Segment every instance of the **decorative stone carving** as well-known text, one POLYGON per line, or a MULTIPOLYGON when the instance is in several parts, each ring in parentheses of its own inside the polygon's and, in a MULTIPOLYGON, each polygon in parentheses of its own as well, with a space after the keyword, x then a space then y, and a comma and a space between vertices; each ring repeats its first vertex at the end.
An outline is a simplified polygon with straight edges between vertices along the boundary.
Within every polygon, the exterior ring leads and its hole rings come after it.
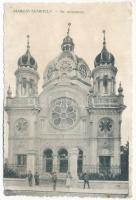
POLYGON ((52 78, 54 69, 53 65, 52 67, 51 65, 48 69, 47 75, 47 79, 48 79, 52 78))
POLYGON ((87 76, 87 71, 86 66, 82 64, 81 66, 80 64, 79 71, 82 78, 86 78, 87 76))
POLYGON ((25 118, 22 118, 18 119, 15 123, 15 130, 18 132, 22 132, 27 130, 28 126, 28 124, 27 120, 23 119, 25 118))
POLYGON ((64 58, 66 59, 62 59, 58 64, 61 72, 64 73, 72 71, 73 61, 70 59, 66 57, 64 58))

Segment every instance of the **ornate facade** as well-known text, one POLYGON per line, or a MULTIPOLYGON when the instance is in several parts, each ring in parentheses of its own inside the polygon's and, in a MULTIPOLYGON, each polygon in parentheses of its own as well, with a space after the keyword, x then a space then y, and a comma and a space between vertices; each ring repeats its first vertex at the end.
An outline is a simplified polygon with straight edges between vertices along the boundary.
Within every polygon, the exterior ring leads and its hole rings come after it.
POLYGON ((116 76, 117 70, 114 57, 106 48, 105 33, 104 31, 103 47, 102 50, 95 59, 92 74, 89 67, 83 59, 77 56, 74 52, 74 43, 72 39, 69 35, 70 23, 69 25, 68 32, 62 43, 61 48, 62 52, 46 66, 43 76, 43 91, 38 95, 38 84, 39 76, 37 70, 38 69, 36 61, 30 53, 29 38, 28 35, 27 49, 26 53, 18 59, 18 67, 15 73, 16 79, 16 94, 13 98, 10 86, 7 93, 6 111, 8 115, 9 133, 9 149, 8 162, 16 168, 21 173, 31 170, 33 172, 38 171, 42 176, 47 175, 52 171, 56 171, 59 177, 65 177, 67 171, 71 172, 72 177, 76 179, 81 172, 100 173, 111 173, 116 174, 120 173, 120 151, 121 129, 121 118, 122 112, 125 108, 123 101, 123 90, 120 83, 118 90, 118 94, 116 94, 116 76))

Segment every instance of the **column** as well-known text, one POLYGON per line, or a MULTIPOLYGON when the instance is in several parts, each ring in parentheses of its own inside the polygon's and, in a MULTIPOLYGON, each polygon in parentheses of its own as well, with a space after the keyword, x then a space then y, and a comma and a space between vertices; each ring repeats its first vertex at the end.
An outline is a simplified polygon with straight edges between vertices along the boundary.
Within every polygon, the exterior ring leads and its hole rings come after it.
POLYGON ((79 152, 78 148, 73 148, 70 153, 70 160, 69 158, 70 166, 69 164, 70 168, 70 171, 71 175, 74 180, 78 179, 77 172, 77 166, 78 152, 79 152))
POLYGON ((42 165, 44 165, 43 161, 44 163, 43 158, 43 154, 40 154, 39 157, 39 161, 37 165, 38 171, 40 175, 44 172, 43 168, 44 166, 42 165))
POLYGON ((110 96, 113 92, 112 85, 112 79, 110 79, 108 83, 109 83, 108 88, 108 93, 110 96))
POLYGON ((120 140, 119 139, 115 139, 114 142, 114 153, 113 162, 113 166, 114 170, 113 170, 115 174, 121 173, 120 172, 120 140))
POLYGON ((35 163, 35 158, 36 156, 34 150, 33 152, 29 152, 27 155, 27 173, 30 169, 33 175, 35 172, 35 166, 36 168, 35 163))
POLYGON ((58 172, 58 159, 57 154, 54 154, 53 157, 53 172, 58 172))
POLYGON ((98 168, 99 164, 97 155, 98 153, 98 148, 99 148, 97 144, 97 139, 95 138, 91 140, 90 143, 90 153, 89 151, 90 155, 89 153, 90 159, 90 172, 93 173, 97 173, 98 172, 98 168))

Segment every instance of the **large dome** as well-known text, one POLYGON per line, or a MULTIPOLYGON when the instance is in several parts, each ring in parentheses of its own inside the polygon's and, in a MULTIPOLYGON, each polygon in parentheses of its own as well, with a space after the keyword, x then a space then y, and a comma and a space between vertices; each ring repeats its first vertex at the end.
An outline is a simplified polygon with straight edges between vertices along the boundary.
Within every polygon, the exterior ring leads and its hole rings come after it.
POLYGON ((57 79, 61 77, 61 76, 65 77, 64 76, 72 78, 73 76, 73 78, 77 77, 77 79, 81 79, 86 82, 89 82, 91 73, 89 68, 85 61, 81 58, 77 56, 74 52, 74 44, 73 40, 69 35, 69 33, 70 23, 68 28, 67 35, 63 40, 61 47, 62 51, 59 55, 48 64, 44 72, 44 77, 43 75, 44 80, 44 84, 45 86, 46 82, 57 78, 57 79))
POLYGON ((74 75, 73 72, 79 73, 81 78, 83 79, 90 78, 90 75, 91 73, 89 68, 85 61, 81 58, 74 54, 74 52, 66 51, 63 52, 58 55, 60 56, 58 56, 49 63, 46 68, 44 72, 44 79, 47 81, 52 79, 56 77, 56 78, 64 74, 67 74, 68 76, 72 76, 74 75))

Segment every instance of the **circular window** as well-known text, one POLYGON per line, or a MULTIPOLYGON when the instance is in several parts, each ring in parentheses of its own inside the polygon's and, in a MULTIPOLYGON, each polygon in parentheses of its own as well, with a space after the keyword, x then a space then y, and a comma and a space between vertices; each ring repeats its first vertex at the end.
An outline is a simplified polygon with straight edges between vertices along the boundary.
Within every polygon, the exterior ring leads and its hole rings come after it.
POLYGON ((28 122, 23 118, 18 119, 15 123, 15 129, 17 132, 21 132, 26 131, 28 127, 28 122))
POLYGON ((85 65, 80 65, 79 70, 80 74, 82 78, 86 78, 87 76, 87 70, 85 65))
POLYGON ((55 100, 51 103, 51 121, 53 125, 57 128, 62 129, 66 129, 71 127, 75 124, 77 117, 77 105, 75 101, 70 98, 64 97, 60 97, 62 98, 59 98, 55 100))
POLYGON ((113 121, 109 118, 104 118, 100 120, 99 123, 99 131, 104 133, 107 132, 111 132, 113 128, 113 121))

